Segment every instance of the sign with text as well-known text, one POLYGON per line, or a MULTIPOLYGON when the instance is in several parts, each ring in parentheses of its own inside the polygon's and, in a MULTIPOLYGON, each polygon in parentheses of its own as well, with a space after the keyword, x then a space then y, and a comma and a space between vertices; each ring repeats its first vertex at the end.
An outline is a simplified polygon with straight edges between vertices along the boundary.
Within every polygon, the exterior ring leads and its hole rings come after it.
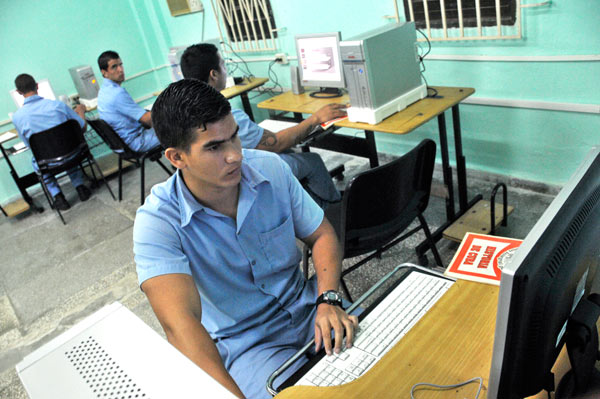
POLYGON ((500 285, 501 270, 508 262, 522 242, 522 240, 471 233, 467 233, 463 239, 453 259, 445 272, 446 275, 457 278, 496 285, 500 285))

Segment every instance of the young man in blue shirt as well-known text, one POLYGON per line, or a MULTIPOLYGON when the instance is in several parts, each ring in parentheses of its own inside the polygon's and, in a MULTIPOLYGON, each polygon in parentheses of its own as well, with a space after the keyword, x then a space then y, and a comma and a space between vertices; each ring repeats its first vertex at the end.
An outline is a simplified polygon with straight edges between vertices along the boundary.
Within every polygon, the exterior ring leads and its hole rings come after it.
POLYGON ((159 145, 159 142, 152 127, 151 113, 138 105, 121 85, 125 78, 123 64, 118 54, 113 51, 105 51, 98 57, 98 64, 104 79, 98 95, 98 111, 100 118, 108 123, 132 150, 142 152, 149 150, 159 145))
MULTIPOLYGON (((138 209, 133 232, 135 260, 140 284, 165 332, 170 343, 239 397, 270 398, 265 388, 268 376, 315 336, 317 351, 322 345, 328 353, 340 351, 345 332, 348 347, 352 342, 358 319, 341 309, 341 301, 325 301, 325 294, 338 289, 341 265, 340 247, 334 231, 323 212, 301 186, 286 164, 275 155, 264 151, 242 150, 238 135, 239 129, 226 99, 213 88, 198 80, 183 80, 172 84, 159 96, 153 107, 153 123, 168 160, 179 170, 166 182, 156 185, 143 206, 138 209), (297 237, 312 248, 316 279, 305 280, 299 268, 300 253, 296 245, 297 237), (331 341, 332 329, 335 336, 335 349, 331 341)), ((275 382, 279 384, 303 364, 299 361, 275 382)))
MULTIPOLYGON (((274 133, 261 127, 252 121, 246 113, 240 110, 232 110, 233 115, 240 129, 239 135, 243 148, 264 150, 277 153, 290 167, 294 175, 303 182, 305 187, 318 204, 323 207, 332 202, 340 201, 340 196, 319 154, 307 152, 295 153, 289 149, 298 144, 317 126, 321 123, 346 115, 344 104, 330 104, 321 108, 314 114, 297 125, 274 133)), ((224 61, 213 44, 203 43, 187 47, 181 59, 181 67, 184 77, 198 79, 209 84, 217 90, 222 91, 226 86, 227 72, 224 61)))
MULTIPOLYGON (((16 89, 24 98, 24 105, 12 116, 12 122, 24 144, 29 148, 29 140, 31 136, 56 126, 70 119, 76 120, 84 132, 87 126, 85 120, 85 109, 84 105, 78 105, 74 110, 60 101, 45 99, 38 95, 38 86, 33 77, 27 74, 21 74, 15 78, 16 89)), ((54 176, 43 174, 42 177, 47 188, 53 199, 53 206, 60 210, 68 210, 70 206, 63 194, 54 176)), ((69 177, 78 194, 81 201, 86 201, 91 195, 90 190, 84 185, 82 173, 77 166, 67 171, 69 177)), ((36 173, 40 173, 36 160, 32 157, 32 165, 36 173)))

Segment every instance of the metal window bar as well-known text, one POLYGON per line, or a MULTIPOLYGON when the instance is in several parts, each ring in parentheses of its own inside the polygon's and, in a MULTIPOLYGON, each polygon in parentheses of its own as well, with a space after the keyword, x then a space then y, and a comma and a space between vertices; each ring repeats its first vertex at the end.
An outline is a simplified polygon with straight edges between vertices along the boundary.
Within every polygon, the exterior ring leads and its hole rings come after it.
POLYGON ((253 52, 273 51, 277 50, 275 38, 277 30, 271 22, 268 0, 211 0, 221 41, 228 44, 223 51, 228 51, 227 47, 236 52, 246 53, 253 52), (239 13, 235 10, 239 7, 239 13))
MULTIPOLYGON (((448 19, 448 0, 439 0, 440 10, 431 10, 428 0, 407 0, 405 10, 407 20, 416 21, 414 5, 418 4, 417 1, 422 1, 423 14, 420 18, 424 19, 426 35, 430 41, 486 40, 503 39, 522 39, 522 33, 521 9, 525 8, 546 6, 551 5, 551 0, 534 4, 521 4, 521 0, 514 0, 514 24, 502 26, 502 11, 503 1, 495 0, 493 4, 495 11, 495 23, 489 27, 490 13, 486 18, 487 22, 484 27, 481 0, 475 0, 475 25, 471 28, 466 26, 464 5, 462 0, 456 0, 458 27, 449 26, 448 19)), ((394 0, 397 21, 399 21, 398 0, 394 0)), ((419 41, 425 41, 425 38, 418 38, 419 41)), ((490 12, 492 6, 490 3, 490 12)))

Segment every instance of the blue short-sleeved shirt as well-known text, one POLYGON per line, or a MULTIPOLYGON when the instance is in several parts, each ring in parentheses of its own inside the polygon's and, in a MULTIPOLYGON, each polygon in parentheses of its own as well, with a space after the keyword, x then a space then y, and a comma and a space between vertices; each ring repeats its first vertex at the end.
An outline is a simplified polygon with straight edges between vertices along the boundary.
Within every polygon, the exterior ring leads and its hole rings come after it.
POLYGON ((144 133, 145 129, 139 120, 147 111, 138 105, 124 88, 110 79, 104 79, 98 95, 98 111, 100 118, 107 122, 119 135, 127 144, 133 148, 132 144, 138 137, 144 133))
POLYGON ((213 338, 228 337, 251 329, 255 336, 269 332, 269 321, 284 312, 292 326, 304 320, 313 308, 316 296, 316 285, 307 284, 298 266, 301 258, 295 239, 307 237, 315 231, 323 220, 324 213, 302 188, 285 163, 276 154, 255 150, 243 150, 242 174, 236 221, 199 204, 186 187, 179 172, 165 182, 155 186, 143 206, 138 209, 133 232, 135 261, 140 284, 150 278, 164 274, 183 273, 193 276, 202 300, 202 322, 213 338))
POLYGON ((265 130, 257 124, 251 120, 247 114, 241 110, 233 109, 231 112, 239 127, 238 135, 240 139, 243 148, 254 149, 258 146, 265 130))
POLYGON ((70 119, 76 120, 83 129, 85 122, 75 111, 65 104, 60 101, 45 99, 36 94, 25 98, 23 106, 13 114, 12 121, 21 139, 29 148, 29 139, 33 134, 41 132, 56 126, 70 119))

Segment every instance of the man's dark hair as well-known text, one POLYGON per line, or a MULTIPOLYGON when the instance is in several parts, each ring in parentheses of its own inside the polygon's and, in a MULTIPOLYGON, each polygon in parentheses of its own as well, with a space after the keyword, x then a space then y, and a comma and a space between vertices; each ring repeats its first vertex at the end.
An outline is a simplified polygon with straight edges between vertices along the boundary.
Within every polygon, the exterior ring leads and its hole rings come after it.
POLYGON ((19 93, 24 94, 37 90, 37 84, 35 80, 31 75, 27 74, 21 74, 16 77, 15 82, 15 87, 19 93))
POLYGON ((205 129, 207 124, 219 121, 231 112, 231 106, 225 97, 211 86, 199 80, 193 79, 183 79, 168 86, 158 97, 153 105, 151 114, 153 127, 163 148, 173 147, 188 152, 195 138, 195 131, 200 128, 205 129))
POLYGON ((101 71, 102 70, 108 70, 108 62, 111 60, 120 58, 119 54, 117 52, 110 50, 104 52, 99 56, 98 61, 98 65, 101 71))
POLYGON ((190 46, 186 49, 183 54, 180 61, 180 65, 183 76, 187 79, 197 79, 204 82, 208 82, 210 71, 219 69, 219 56, 217 47, 215 45, 208 43, 201 43, 190 46))

